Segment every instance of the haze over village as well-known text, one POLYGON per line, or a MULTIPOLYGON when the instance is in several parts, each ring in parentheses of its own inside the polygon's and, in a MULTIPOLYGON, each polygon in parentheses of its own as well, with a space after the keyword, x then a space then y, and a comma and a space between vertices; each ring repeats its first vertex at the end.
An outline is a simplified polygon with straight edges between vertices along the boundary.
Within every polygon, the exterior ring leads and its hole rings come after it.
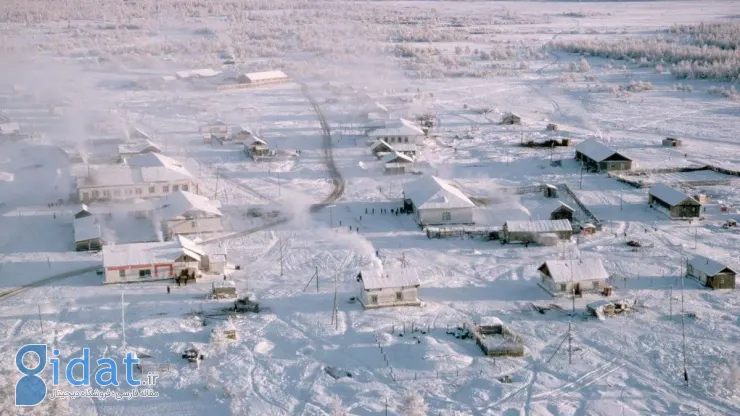
POLYGON ((142 1, 37 0, 0 3, 0 334, 0 414, 19 415, 555 415, 740 415, 740 301, 736 275, 740 268, 740 92, 740 3, 729 1, 400 1, 176 0, 142 1), (105 380, 95 377, 104 356, 123 364, 128 353, 138 388, 122 370, 105 380), (69 365, 61 383, 54 363, 69 365))

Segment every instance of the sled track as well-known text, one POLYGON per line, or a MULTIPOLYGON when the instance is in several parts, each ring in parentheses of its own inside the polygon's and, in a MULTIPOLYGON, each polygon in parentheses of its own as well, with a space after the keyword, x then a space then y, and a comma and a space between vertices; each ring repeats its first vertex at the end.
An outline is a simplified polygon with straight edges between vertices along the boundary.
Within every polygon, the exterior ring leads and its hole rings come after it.
POLYGON ((332 192, 321 202, 311 205, 310 212, 314 213, 319 211, 340 198, 345 193, 345 182, 335 163, 333 155, 333 147, 330 128, 319 105, 310 94, 306 84, 301 83, 301 88, 304 95, 310 102, 319 120, 323 133, 323 145, 325 164, 332 178, 333 186, 332 192))

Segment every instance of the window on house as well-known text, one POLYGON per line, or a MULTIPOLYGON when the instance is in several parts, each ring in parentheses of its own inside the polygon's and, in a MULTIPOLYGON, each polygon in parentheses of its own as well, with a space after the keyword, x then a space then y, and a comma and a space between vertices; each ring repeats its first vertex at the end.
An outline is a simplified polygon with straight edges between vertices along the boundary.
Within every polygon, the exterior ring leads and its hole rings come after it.
POLYGON ((139 270, 139 276, 140 278, 144 278, 151 277, 151 271, 150 269, 147 269, 143 270, 139 270))
POLYGON ((119 276, 120 278, 124 278, 126 274, 125 275, 125 270, 119 270, 119 276))
POLYGON ((126 195, 131 195, 133 194, 133 190, 131 189, 126 189, 126 195))
POLYGON ((396 292, 396 300, 398 301, 402 301, 403 299, 403 292, 399 291, 400 292, 396 292))
POLYGON ((592 284, 592 286, 594 289, 598 289, 599 287, 600 286, 598 281, 594 281, 592 284))
POLYGON ((92 198, 95 199, 99 197, 99 191, 95 190, 96 191, 92 191, 92 198))
POLYGON ((110 191, 106 190, 103 191, 103 196, 106 197, 110 197, 110 191))
POLYGON ((176 185, 172 185, 172 189, 174 193, 175 192, 179 190, 179 186, 175 184, 176 185))
POLYGON ((154 194, 156 191, 155 192, 155 188, 154 186, 150 186, 149 188, 149 192, 150 194, 154 194))
POLYGON ((370 298, 370 302, 368 302, 372 304, 376 304, 378 303, 378 299, 377 295, 371 295, 370 298))
POLYGON ((450 221, 451 219, 451 213, 449 212, 442 212, 442 220, 445 221, 450 221))
POLYGON ((136 188, 135 191, 136 195, 140 195, 143 194, 143 190, 140 188, 136 188))
POLYGON ((85 192, 83 192, 82 195, 82 199, 84 200, 88 200, 89 198, 89 193, 85 192))
POLYGON ((191 224, 191 225, 194 229, 197 225, 196 221, 192 221, 191 224))
POLYGON ((567 289, 567 285, 565 284, 560 284, 560 291, 566 291, 567 289))
POLYGON ((186 183, 185 185, 183 185, 179 188, 183 191, 188 191, 189 187, 186 183))
POLYGON ((161 188, 163 189, 163 193, 168 193, 169 191, 169 185, 165 185, 161 188))
POLYGON ((121 193, 120 189, 115 189, 113 193, 114 193, 114 196, 120 196, 121 194, 121 193))

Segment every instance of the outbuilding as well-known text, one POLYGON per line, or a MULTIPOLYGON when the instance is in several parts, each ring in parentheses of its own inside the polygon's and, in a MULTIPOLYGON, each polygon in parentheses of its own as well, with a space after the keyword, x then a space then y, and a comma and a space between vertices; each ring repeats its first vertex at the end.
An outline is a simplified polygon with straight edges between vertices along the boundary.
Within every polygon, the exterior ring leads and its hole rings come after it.
POLYGON ((683 145, 683 141, 679 139, 670 137, 668 137, 662 140, 662 146, 665 147, 680 147, 683 145))
POLYGON ((104 243, 100 224, 98 219, 89 211, 87 206, 83 204, 80 211, 74 215, 73 223, 75 246, 75 251, 97 251, 101 250, 104 243))
POLYGON ((664 184, 654 184, 649 191, 649 204, 653 207, 668 214, 671 219, 694 218, 699 218, 701 211, 701 204, 693 198, 686 194, 676 189, 670 187, 664 184))
POLYGON ((270 71, 259 72, 240 74, 237 78, 237 82, 255 85, 261 85, 290 82, 290 78, 286 74, 278 70, 270 71))
POLYGON ((571 294, 580 295, 587 292, 598 293, 603 292, 605 288, 609 287, 608 282, 609 276, 604 267, 600 259, 592 258, 585 259, 565 260, 549 260, 542 264, 538 269, 541 277, 540 286, 552 295, 560 295, 571 294))
POLYGON ((258 138, 251 128, 244 125, 241 125, 236 128, 229 136, 219 140, 223 143, 229 142, 232 143, 248 143, 255 139, 259 139, 258 138))
POLYGON ((393 147, 382 139, 378 139, 372 144, 370 149, 373 155, 376 156, 393 152, 393 147))
POLYGON ((697 255, 688 262, 686 275, 695 279, 707 286, 713 289, 734 289, 736 280, 736 271, 721 263, 704 256, 697 255))
POLYGON ((266 156, 270 154, 270 150, 268 145, 265 140, 255 136, 248 142, 244 144, 244 153, 248 156, 254 159, 255 158, 266 156))
POLYGON ((201 275, 202 259, 206 254, 202 249, 190 240, 182 236, 177 236, 173 241, 111 245, 104 245, 103 250, 104 283, 144 282, 177 278, 186 279, 194 279, 201 275))
POLYGON ((405 306, 418 306, 422 303, 418 298, 418 291, 420 283, 417 277, 412 275, 405 269, 399 269, 385 272, 372 270, 364 270, 359 272, 357 276, 357 280, 360 292, 359 299, 365 309, 369 309, 382 307, 405 306))
POLYGON ((521 124, 521 117, 513 113, 509 112, 504 114, 500 122, 501 125, 517 125, 521 124))
POLYGON ((201 132, 206 143, 211 143, 213 139, 222 140, 228 137, 229 131, 228 125, 222 121, 218 120, 212 120, 207 124, 201 127, 201 132))
POLYGON ((517 242, 527 243, 534 242, 539 242, 541 235, 555 234, 560 240, 569 240, 573 233, 571 222, 566 219, 559 219, 557 220, 540 220, 530 221, 523 220, 515 221, 507 221, 502 228, 502 241, 506 243, 517 242))
POLYGON ((434 176, 427 176, 415 181, 404 184, 403 188, 405 204, 411 206, 413 214, 417 222, 423 226, 429 225, 456 224, 474 224, 473 217, 473 209, 476 205, 458 188, 450 182, 434 176))
POLYGON ((594 139, 589 139, 575 146, 575 156, 578 161, 579 159, 585 168, 598 172, 607 171, 628 170, 632 169, 633 161, 615 150, 594 139))
POLYGON ((158 145, 147 139, 145 140, 138 140, 121 144, 118 145, 118 151, 120 160, 122 161, 131 156, 140 154, 151 153, 160 153, 163 151, 158 145))
POLYGON ((401 173, 405 173, 410 171, 413 165, 414 159, 404 154, 396 152, 394 152, 386 155, 382 160, 384 167, 384 173, 391 174, 401 173))
POLYGON ((549 213, 549 220, 568 220, 572 223, 575 211, 573 208, 559 200, 554 203, 549 205, 548 209, 549 213))
POLYGON ((223 231, 220 201, 210 200, 206 197, 183 191, 178 191, 162 198, 158 203, 157 215, 161 222, 165 238, 171 238, 175 235, 197 234, 219 232, 223 231))

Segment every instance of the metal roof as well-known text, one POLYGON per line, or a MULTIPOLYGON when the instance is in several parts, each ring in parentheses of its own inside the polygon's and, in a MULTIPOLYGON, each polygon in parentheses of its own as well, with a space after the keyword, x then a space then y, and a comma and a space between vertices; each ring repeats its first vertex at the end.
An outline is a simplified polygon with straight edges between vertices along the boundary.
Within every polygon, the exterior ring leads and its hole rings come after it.
POLYGON ((418 277, 409 273, 407 270, 399 269, 395 269, 393 270, 381 272, 376 270, 362 270, 360 273, 362 277, 361 281, 362 287, 366 290, 374 290, 410 287, 418 287, 420 284, 418 277))
POLYGON ((91 175, 81 179, 81 188, 107 186, 125 186, 157 182, 169 182, 181 180, 192 179, 192 174, 180 163, 166 156, 156 153, 145 153, 133 155, 127 158, 125 164, 117 165, 106 165, 91 167, 91 175))
POLYGON ((596 162, 600 162, 619 152, 615 150, 594 139, 589 139, 580 143, 575 146, 575 150, 596 161, 596 162))
POLYGON ((565 219, 559 220, 547 220, 525 221, 507 221, 505 225, 507 232, 522 232, 545 233, 559 232, 572 231, 572 226, 569 220, 565 219))
POLYGON ((9 122, 11 123, 6 123, 0 124, 0 134, 12 134, 17 133, 20 131, 20 127, 18 123, 16 122, 9 122))
POLYGON ((118 145, 118 150, 119 154, 124 155, 140 154, 152 152, 157 153, 161 152, 161 148, 150 140, 141 140, 122 144, 118 145))
POLYGON ((540 268, 546 266, 550 276, 554 282, 561 283, 595 280, 606 280, 609 276, 604 267, 600 259, 591 258, 585 259, 563 260, 547 260, 540 268))
POLYGON ((693 268, 702 272, 709 276, 713 276, 718 274, 725 269, 729 269, 734 273, 735 271, 724 264, 701 255, 697 255, 688 262, 693 268))
POLYGON ((201 249, 190 240, 178 235, 173 241, 126 244, 116 245, 107 245, 103 247, 103 264, 105 268, 141 265, 150 265, 173 262, 183 255, 187 255, 199 260, 206 254, 201 249))
POLYGON ((178 71, 175 73, 177 77, 182 79, 194 77, 211 77, 217 75, 222 71, 216 71, 212 69, 208 68, 200 69, 178 71))
POLYGON ((93 216, 87 216, 85 217, 77 218, 73 220, 74 236, 76 242, 86 241, 101 238, 102 235, 100 226, 97 219, 93 216))
POLYGON ((654 184, 650 189, 649 193, 656 198, 672 206, 678 205, 679 204, 687 199, 691 199, 698 204, 698 202, 688 195, 674 188, 668 186, 664 184, 654 184))
POLYGON ((462 191, 454 186, 449 182, 434 176, 428 176, 418 180, 406 183, 403 186, 405 198, 412 200, 417 209, 462 208, 475 207, 475 205, 462 191))
POLYGON ((405 136, 424 136, 423 130, 407 120, 401 118, 392 122, 385 123, 385 127, 374 129, 366 134, 370 137, 405 136))
POLYGON ((413 163, 414 159, 413 158, 402 153, 394 152, 388 154, 383 157, 382 162, 387 164, 390 163, 413 163))
POLYGON ((219 201, 210 200, 206 197, 183 191, 177 191, 160 199, 158 212, 161 218, 165 220, 170 220, 179 217, 193 218, 204 216, 199 214, 205 214, 205 216, 215 216, 219 217, 223 215, 219 209, 220 203, 219 201))
POLYGON ((281 71, 277 70, 275 71, 270 71, 251 73, 244 74, 245 77, 251 82, 268 80, 277 79, 286 79, 289 77, 281 71))

